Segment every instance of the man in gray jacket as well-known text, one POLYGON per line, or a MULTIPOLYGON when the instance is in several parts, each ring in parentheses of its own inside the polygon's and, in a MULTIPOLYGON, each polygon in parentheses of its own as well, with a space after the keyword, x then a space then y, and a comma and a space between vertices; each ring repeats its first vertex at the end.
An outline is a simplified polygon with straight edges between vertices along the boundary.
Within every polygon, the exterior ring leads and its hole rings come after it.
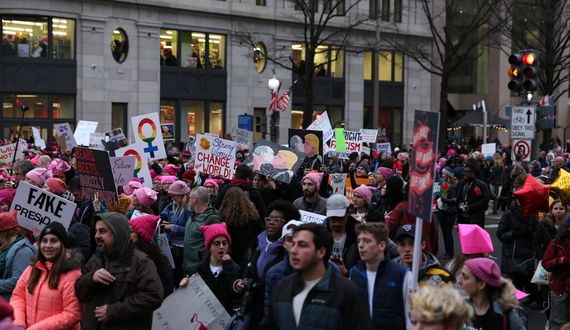
POLYGON ((303 196, 295 200, 292 204, 300 210, 314 213, 322 215, 325 215, 326 210, 326 206, 327 200, 317 194, 319 190, 321 181, 323 178, 323 173, 309 173, 303 177, 302 183, 303 189, 303 196))

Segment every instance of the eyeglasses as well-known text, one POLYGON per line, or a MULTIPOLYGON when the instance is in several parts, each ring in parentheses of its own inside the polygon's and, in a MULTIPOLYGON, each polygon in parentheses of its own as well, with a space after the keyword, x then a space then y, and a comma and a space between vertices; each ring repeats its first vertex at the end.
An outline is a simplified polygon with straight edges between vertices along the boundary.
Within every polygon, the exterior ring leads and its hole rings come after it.
POLYGON ((329 222, 334 224, 335 223, 341 223, 345 221, 345 218, 335 219, 329 218, 329 222))
POLYGON ((285 222, 285 220, 280 218, 271 218, 269 217, 265 218, 265 220, 266 223, 272 222, 274 223, 285 222))
POLYGON ((227 246, 229 245, 229 243, 226 239, 226 241, 216 241, 212 242, 212 245, 216 247, 220 247, 220 245, 227 246))
POLYGON ((213 189, 216 187, 212 186, 204 186, 209 189, 213 189))
POLYGON ((154 182, 153 185, 158 186, 156 185, 160 186, 161 184, 161 183, 157 181, 158 182, 154 182))
POLYGON ((463 173, 472 173, 472 171, 470 170, 464 170, 463 173))

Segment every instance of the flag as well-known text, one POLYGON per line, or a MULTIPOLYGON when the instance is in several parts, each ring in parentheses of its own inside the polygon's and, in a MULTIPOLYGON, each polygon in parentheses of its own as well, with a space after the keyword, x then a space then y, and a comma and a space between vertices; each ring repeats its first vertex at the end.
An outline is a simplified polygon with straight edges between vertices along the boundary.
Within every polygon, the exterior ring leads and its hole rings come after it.
POLYGON ((544 97, 543 98, 540 102, 540 105, 546 106, 547 105, 554 105, 554 99, 553 95, 548 96, 548 95, 544 97))
POLYGON ((268 115, 271 116, 273 115, 274 111, 277 106, 278 102, 278 90, 277 88, 273 90, 273 91, 269 108, 268 115))
POLYGON ((292 88, 296 82, 296 80, 290 87, 280 98, 277 105, 277 108, 281 110, 282 112, 286 110, 292 92, 292 88))

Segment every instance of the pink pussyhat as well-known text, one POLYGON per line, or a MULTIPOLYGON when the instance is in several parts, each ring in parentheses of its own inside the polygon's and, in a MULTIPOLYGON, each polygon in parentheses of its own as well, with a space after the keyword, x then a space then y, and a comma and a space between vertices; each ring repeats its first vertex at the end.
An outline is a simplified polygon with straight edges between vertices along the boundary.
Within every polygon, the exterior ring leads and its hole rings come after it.
POLYGON ((493 252, 494 250, 491 238, 489 233, 482 228, 477 225, 473 224, 458 224, 458 230, 463 254, 469 254, 484 253, 493 252))
POLYGON ((519 300, 520 300, 530 295, 530 294, 523 292, 517 289, 516 290, 516 299, 519 300))

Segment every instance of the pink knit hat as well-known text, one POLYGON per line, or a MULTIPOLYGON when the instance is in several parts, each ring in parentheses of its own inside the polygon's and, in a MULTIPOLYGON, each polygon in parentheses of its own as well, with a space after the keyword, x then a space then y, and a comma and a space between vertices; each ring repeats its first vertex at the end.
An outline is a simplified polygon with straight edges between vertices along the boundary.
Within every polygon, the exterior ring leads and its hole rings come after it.
POLYGON ((225 222, 221 222, 223 223, 204 226, 200 226, 200 230, 204 233, 205 241, 205 247, 209 251, 211 242, 219 236, 223 236, 227 238, 230 245, 231 245, 231 238, 227 231, 227 226, 225 222))
POLYGON ((172 195, 187 195, 190 190, 190 189, 187 185, 187 184, 182 181, 175 181, 169 188, 168 193, 172 195))
POLYGON ((445 167, 447 160, 447 159, 442 157, 442 158, 439 159, 439 165, 445 167))
POLYGON ((145 215, 129 220, 129 225, 134 228, 140 237, 147 242, 151 242, 156 231, 157 227, 157 223, 160 218, 160 216, 149 215, 145 215))
POLYGON ((476 277, 480 279, 490 285, 494 287, 499 287, 501 284, 500 277, 501 279, 501 272, 496 262, 493 260, 486 258, 476 258, 465 261, 465 264, 476 277))
POLYGON ((7 181, 10 179, 10 176, 8 172, 5 168, 0 168, 0 182, 7 181))
POLYGON ((135 194, 140 203, 145 207, 149 208, 157 199, 157 193, 153 190, 149 188, 145 187, 136 189, 135 194))
POLYGON ((170 181, 171 183, 175 183, 177 181, 177 177, 175 176, 161 176, 161 185, 165 183, 163 182, 170 181))
MULTIPOLYGON (((35 154, 37 155, 33 158, 29 160, 34 164, 37 165, 38 162, 40 157, 39 154, 35 154)), ((32 154, 31 152, 30 155, 32 154)))
POLYGON ((171 175, 175 176, 179 168, 180 167, 172 166, 166 166, 163 168, 163 172, 166 172, 170 174, 171 175))
POLYGON ((50 172, 51 172, 53 176, 55 176, 60 173, 64 173, 70 170, 71 166, 66 162, 62 159, 56 158, 50 163, 48 163, 47 167, 50 172))
POLYGON ((447 151, 447 155, 449 156, 453 156, 456 155, 456 151, 452 149, 450 149, 447 151))
POLYGON ((204 186, 208 185, 206 184, 211 184, 215 186, 216 190, 219 191, 219 186, 220 180, 212 179, 206 179, 204 182, 204 186))
POLYGON ((369 205, 371 203, 371 199, 373 195, 376 190, 376 188, 371 186, 361 185, 355 189, 354 190, 353 192, 360 194, 365 200, 369 205))
POLYGON ((386 181, 392 174, 394 170, 384 167, 380 167, 376 170, 380 171, 386 181))
POLYGON ((45 168, 35 168, 27 173, 26 176, 27 177, 32 180, 37 184, 39 185, 43 185, 46 179, 51 177, 51 172, 50 172, 45 168))
POLYGON ((127 195, 131 196, 137 188, 138 189, 143 188, 143 185, 140 183, 136 181, 129 181, 125 187, 124 185, 124 191, 127 195))
POLYGON ((0 198, 4 198, 4 203, 11 207, 15 195, 17 190, 15 189, 1 189, 0 192, 0 198))
POLYGON ((405 152, 402 152, 398 153, 397 159, 402 160, 408 160, 409 158, 409 154, 405 152))
POLYGON ((321 181, 322 181, 323 175, 322 171, 321 173, 310 173, 306 175, 303 177, 303 181, 306 179, 310 179, 314 184, 316 188, 317 192, 319 190, 321 181))
POLYGON ((154 170, 152 169, 148 172, 150 172, 151 178, 154 182, 154 179, 158 176, 154 170))

